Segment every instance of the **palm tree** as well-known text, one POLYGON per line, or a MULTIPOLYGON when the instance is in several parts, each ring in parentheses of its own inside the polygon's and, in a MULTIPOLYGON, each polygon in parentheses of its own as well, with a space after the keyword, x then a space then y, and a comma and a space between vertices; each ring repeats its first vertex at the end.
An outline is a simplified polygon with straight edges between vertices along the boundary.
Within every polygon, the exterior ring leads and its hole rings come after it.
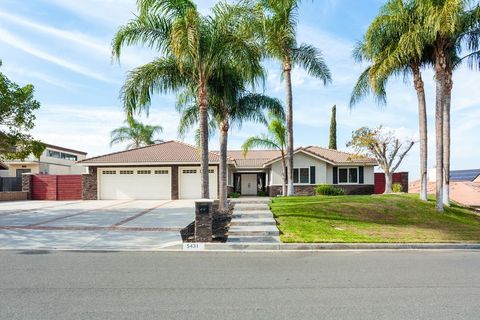
POLYGON ((331 81, 331 75, 322 55, 321 51, 310 45, 306 44, 297 45, 296 36, 296 29, 298 21, 298 11, 301 0, 259 0, 265 11, 265 15, 262 28, 266 54, 267 56, 277 60, 282 64, 283 76, 286 88, 287 128, 287 134, 288 146, 287 151, 288 191, 289 196, 294 194, 293 181, 293 152, 294 148, 293 133, 293 100, 291 76, 291 71, 294 66, 303 68, 312 76, 321 79, 326 84, 331 81))
POLYGON ((153 138, 157 133, 161 133, 164 129, 160 126, 155 126, 142 124, 142 123, 133 119, 125 120, 126 125, 113 130, 111 133, 111 137, 110 146, 113 146, 115 144, 128 142, 126 150, 137 148, 144 146, 150 145, 161 142, 162 140, 153 138))
MULTIPOLYGON (((283 168, 287 167, 286 160, 287 136, 287 130, 284 118, 274 116, 270 115, 270 121, 268 127, 269 134, 267 135, 264 134, 256 136, 252 136, 245 141, 242 146, 244 158, 250 150, 254 148, 261 148, 279 150, 281 154, 283 168)), ((285 170, 282 170, 282 176, 283 180, 282 189, 282 194, 283 196, 287 195, 287 178, 285 174, 285 170)))
MULTIPOLYGON (((210 91, 211 92, 209 106, 210 128, 219 130, 220 142, 219 191, 219 210, 224 212, 227 208, 227 156, 228 134, 229 130, 233 126, 241 127, 244 122, 248 121, 260 123, 266 123, 264 112, 267 111, 280 117, 284 117, 284 110, 282 105, 277 99, 266 96, 262 94, 251 93, 246 90, 244 86, 246 81, 237 73, 232 68, 229 72, 225 72, 221 81, 212 81, 210 91)), ((188 103, 194 98, 186 92, 180 100, 177 108, 182 114, 179 127, 179 131, 180 135, 184 135, 186 131, 198 122, 198 112, 194 105, 188 103)))
POLYGON ((422 77, 421 68, 429 63, 429 57, 430 53, 426 50, 419 54, 412 55, 409 59, 388 61, 390 51, 395 47, 402 36, 407 30, 401 26, 409 27, 416 24, 417 13, 413 2, 395 1, 389 2, 381 9, 380 13, 371 24, 362 41, 355 50, 354 56, 358 62, 368 61, 370 64, 359 78, 351 96, 350 107, 354 106, 360 99, 370 92, 374 93, 379 104, 385 104, 386 98, 385 85, 389 77, 398 75, 413 76, 413 85, 417 95, 419 119, 420 154, 420 176, 421 184, 420 199, 427 202, 427 168, 428 164, 427 157, 428 148, 427 137, 427 116, 424 83, 422 77))
POLYGON ((411 21, 406 25, 400 26, 404 31, 394 47, 390 47, 384 53, 387 58, 382 63, 381 68, 386 69, 400 61, 408 61, 415 56, 420 60, 426 51, 431 53, 429 58, 434 68, 436 85, 435 124, 436 148, 436 208, 438 212, 443 212, 443 205, 449 203, 448 197, 450 161, 450 105, 453 71, 458 61, 464 60, 457 57, 461 50, 463 44, 467 43, 467 48, 477 50, 468 57, 478 62, 479 35, 478 28, 480 21, 480 4, 475 4, 474 8, 468 8, 470 1, 466 0, 457 0, 453 1, 447 0, 390 0, 388 4, 399 3, 404 3, 412 6, 416 19, 411 21), (446 196, 444 200, 444 190, 447 190, 446 196))
POLYGON ((148 111, 153 93, 163 93, 187 88, 195 91, 199 118, 202 178, 201 183, 201 193, 203 198, 209 198, 208 163, 208 130, 207 117, 209 97, 208 86, 210 81, 221 72, 225 60, 249 61, 242 67, 246 73, 251 65, 259 64, 261 52, 249 44, 252 40, 252 35, 245 26, 251 21, 256 19, 256 11, 242 3, 230 5, 222 1, 213 7, 211 16, 201 16, 193 0, 137 0, 139 14, 125 26, 121 27, 113 40, 113 56, 120 58, 122 46, 142 44, 159 52, 161 57, 130 72, 122 90, 122 97, 126 111, 130 114, 144 110, 148 111))

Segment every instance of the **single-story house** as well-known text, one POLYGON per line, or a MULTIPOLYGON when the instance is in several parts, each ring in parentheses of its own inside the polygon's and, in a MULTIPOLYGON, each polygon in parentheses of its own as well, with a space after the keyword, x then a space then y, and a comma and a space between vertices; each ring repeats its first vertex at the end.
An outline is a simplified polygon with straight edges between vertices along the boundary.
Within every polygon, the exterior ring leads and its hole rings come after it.
MULTIPOLYGON (((199 150, 195 147, 178 141, 168 141, 162 143, 140 148, 108 154, 79 161, 78 164, 88 167, 88 173, 84 178, 84 199, 194 199, 201 198, 200 185, 201 179, 199 150)), ((372 194, 374 189, 374 172, 375 160, 356 156, 352 154, 313 146, 296 148, 294 155, 294 185, 296 194, 313 195, 317 184, 330 184, 344 188, 348 194, 372 194)), ((283 167, 279 151, 267 150, 252 150, 244 158, 241 151, 229 151, 228 156, 228 184, 229 192, 238 192, 244 195, 256 195, 260 191, 266 192, 271 196, 281 195, 283 167)), ((218 170, 220 158, 218 152, 209 152, 209 189, 211 198, 218 198, 218 170)))
POLYGON ((77 161, 80 161, 86 158, 87 153, 85 152, 49 144, 45 144, 46 148, 40 157, 40 159, 35 158, 33 155, 29 155, 25 160, 7 160, 0 164, 0 177, 21 177, 23 173, 25 173, 59 175, 82 174, 86 172, 85 167, 77 165, 77 161))

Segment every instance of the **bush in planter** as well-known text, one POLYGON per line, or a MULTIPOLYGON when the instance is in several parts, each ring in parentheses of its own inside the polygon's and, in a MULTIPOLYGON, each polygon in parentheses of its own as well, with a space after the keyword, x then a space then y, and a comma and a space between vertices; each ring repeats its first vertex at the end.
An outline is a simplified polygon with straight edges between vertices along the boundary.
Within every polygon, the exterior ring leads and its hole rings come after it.
POLYGON ((258 191, 257 194, 257 196, 262 197, 268 197, 269 195, 267 192, 263 191, 258 191))
POLYGON ((392 192, 396 193, 400 193, 403 192, 403 186, 399 183, 394 183, 392 186, 392 192))
POLYGON ((240 197, 240 193, 236 192, 232 192, 228 194, 228 198, 238 198, 240 197))
POLYGON ((331 185, 325 184, 321 184, 323 185, 318 185, 316 188, 316 194, 319 195, 335 196, 344 195, 345 193, 343 189, 331 185))

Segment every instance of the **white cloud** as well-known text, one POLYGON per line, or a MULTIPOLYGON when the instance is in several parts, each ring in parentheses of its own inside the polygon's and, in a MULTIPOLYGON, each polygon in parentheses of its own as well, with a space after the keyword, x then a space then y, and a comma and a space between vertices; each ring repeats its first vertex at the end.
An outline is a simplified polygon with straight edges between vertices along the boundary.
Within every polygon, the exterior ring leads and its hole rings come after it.
POLYGON ((74 85, 65 81, 49 75, 39 72, 34 71, 28 68, 23 67, 12 63, 9 63, 2 66, 6 74, 13 75, 14 77, 18 77, 24 80, 39 80, 47 84, 62 88, 68 90, 72 91, 74 86, 74 85))
POLYGON ((57 65, 65 68, 72 71, 94 79, 106 82, 111 82, 111 80, 105 76, 88 68, 69 61, 41 50, 31 45, 27 42, 12 34, 4 29, 0 29, 0 41, 8 44, 11 46, 28 53, 39 58, 50 62, 57 65))

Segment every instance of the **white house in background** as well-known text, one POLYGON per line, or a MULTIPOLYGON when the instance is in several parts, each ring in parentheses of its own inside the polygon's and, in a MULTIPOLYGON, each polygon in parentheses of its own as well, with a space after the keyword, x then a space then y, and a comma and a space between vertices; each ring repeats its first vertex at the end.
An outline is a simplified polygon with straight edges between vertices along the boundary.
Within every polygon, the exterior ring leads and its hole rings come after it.
POLYGON ((85 159, 87 154, 86 152, 71 149, 48 144, 45 144, 46 148, 39 159, 36 159, 32 154, 24 160, 18 160, 4 161, 2 166, 0 168, 0 177, 20 177, 23 173, 46 174, 58 175, 79 174, 87 173, 85 167, 77 165, 76 162, 85 159))
MULTIPOLYGON (((168 141, 159 144, 105 155, 83 160, 78 163, 88 167, 89 173, 84 180, 84 191, 88 192, 87 199, 196 199, 201 197, 200 187, 201 177, 199 151, 196 147, 175 141, 168 141)), ((331 184, 343 188, 348 194, 372 194, 374 190, 374 167, 378 163, 373 159, 359 157, 349 153, 313 146, 296 148, 294 155, 294 186, 296 195, 314 195, 316 184, 331 184)), ((283 167, 279 151, 271 150, 252 150, 244 158, 241 151, 229 151, 227 163, 228 167, 228 192, 237 192, 243 195, 256 195, 260 192, 274 197, 281 193, 283 167)), ((211 198, 218 198, 218 179, 219 153, 209 152, 209 185, 211 198)))

